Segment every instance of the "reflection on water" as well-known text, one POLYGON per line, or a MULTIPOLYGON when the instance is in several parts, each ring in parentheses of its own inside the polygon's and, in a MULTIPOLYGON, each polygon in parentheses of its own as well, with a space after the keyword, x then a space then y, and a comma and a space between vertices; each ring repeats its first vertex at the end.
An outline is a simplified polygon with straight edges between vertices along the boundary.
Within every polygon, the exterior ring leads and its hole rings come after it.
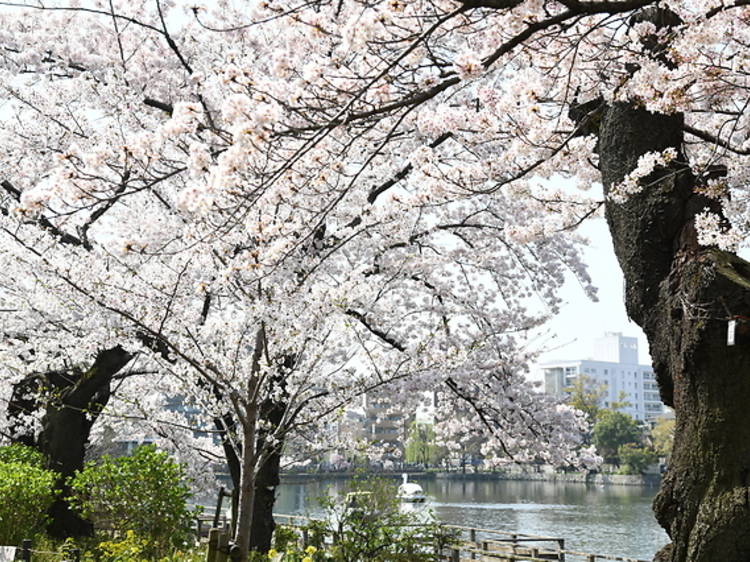
MULTIPOLYGON (((656 489, 631 486, 598 486, 582 484, 531 481, 416 479, 424 489, 430 500, 425 504, 405 509, 432 510, 442 522, 459 525, 565 538, 568 549, 649 559, 669 540, 655 520, 650 507, 656 489)), ((343 480, 316 480, 300 482, 285 482, 280 486, 275 511, 279 513, 318 515, 320 510, 316 499, 329 491, 334 494, 339 493, 347 483, 343 480)))

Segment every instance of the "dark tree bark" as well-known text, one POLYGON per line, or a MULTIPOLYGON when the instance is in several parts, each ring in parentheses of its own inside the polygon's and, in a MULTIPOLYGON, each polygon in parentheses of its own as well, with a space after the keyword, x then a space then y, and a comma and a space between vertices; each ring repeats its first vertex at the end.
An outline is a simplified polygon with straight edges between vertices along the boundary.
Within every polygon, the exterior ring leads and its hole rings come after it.
POLYGON ((750 317, 750 264, 730 253, 698 246, 693 222, 695 215, 706 207, 719 213, 716 203, 693 192, 697 180, 685 167, 685 157, 681 150, 683 139, 683 119, 681 115, 660 115, 620 102, 604 109, 599 132, 599 155, 605 194, 635 167, 641 154, 674 146, 679 155, 675 162, 644 179, 644 190, 621 205, 608 200, 606 212, 615 250, 626 281, 626 303, 628 314, 646 332, 663 401, 676 410, 676 435, 670 465, 654 504, 656 517, 673 541, 659 553, 656 560, 677 562, 750 561, 750 424, 747 417, 750 400, 750 323, 739 323, 736 346, 727 346, 727 322, 732 316, 750 317))
MULTIPOLYGON (((256 476, 252 523, 250 537, 251 543, 249 548, 265 554, 271 547, 272 536, 275 528, 275 522, 273 518, 273 509, 276 497, 276 488, 280 483, 280 466, 282 443, 271 445, 266 443, 267 437, 262 431, 258 439, 258 445, 256 450, 261 451, 266 447, 271 447, 256 476)), ((261 419, 271 423, 270 427, 276 428, 281 424, 287 407, 286 403, 267 399, 261 406, 261 419)))
POLYGON ((90 368, 84 371, 52 372, 28 376, 14 390, 14 396, 8 408, 8 415, 11 419, 21 413, 43 408, 42 429, 37 437, 27 432, 16 437, 19 442, 36 447, 46 458, 46 467, 59 473, 57 484, 60 494, 50 509, 51 522, 48 531, 54 538, 64 538, 91 535, 92 525, 72 511, 65 499, 70 491, 65 480, 83 467, 85 451, 92 426, 110 398, 110 385, 113 378, 132 358, 131 354, 117 346, 99 352, 90 368), (38 392, 44 387, 44 395, 33 399, 28 392, 38 392))
MULTIPOLYGON (((231 520, 234 524, 237 518, 241 469, 241 463, 238 453, 241 453, 241 449, 236 432, 236 420, 231 414, 227 414, 222 417, 218 417, 214 419, 214 425, 219 433, 227 466, 232 483, 232 490, 230 498, 231 504, 231 520), (237 447, 235 450, 235 443, 237 447)), ((231 533, 234 534, 234 528, 231 533)), ((217 394, 218 390, 214 389, 217 394)))
MULTIPOLYGON (((280 482, 280 465, 282 442, 272 447, 257 472, 255 479, 253 508, 250 535, 250 550, 266 553, 270 550, 275 523, 273 516, 276 488, 280 482)), ((229 434, 235 434, 237 424, 233 416, 227 413, 223 418, 214 420, 215 427, 219 430, 233 488, 231 497, 232 505, 232 522, 236 521, 237 515, 238 491, 240 487, 241 467, 240 452, 235 447, 229 434)), ((267 399, 261 405, 258 417, 273 428, 277 428, 282 422, 287 406, 284 402, 267 399)), ((256 442, 256 451, 263 451, 266 446, 267 435, 261 431, 256 442)), ((279 378, 276 383, 283 385, 283 381, 279 378)))

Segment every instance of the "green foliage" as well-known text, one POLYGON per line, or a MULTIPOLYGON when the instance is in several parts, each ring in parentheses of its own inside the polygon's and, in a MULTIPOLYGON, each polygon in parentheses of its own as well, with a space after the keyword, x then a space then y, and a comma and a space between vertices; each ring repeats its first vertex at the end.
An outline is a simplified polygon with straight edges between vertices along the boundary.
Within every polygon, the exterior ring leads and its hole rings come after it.
POLYGON ((183 468, 165 453, 157 451, 153 446, 138 447, 132 456, 116 458, 105 457, 97 463, 89 463, 69 481, 72 492, 70 504, 85 517, 90 518, 98 529, 112 529, 123 534, 133 532, 133 542, 122 547, 135 549, 142 539, 146 541, 145 552, 153 557, 163 556, 173 548, 182 546, 188 538, 193 515, 186 506, 190 491, 185 479, 183 468))
POLYGON ((299 539, 299 535, 297 531, 292 528, 279 525, 278 524, 274 530, 273 541, 273 548, 278 551, 285 551, 289 546, 297 543, 299 539))
POLYGON ((102 562, 133 562, 147 559, 148 546, 148 540, 138 537, 132 530, 128 530, 125 534, 124 538, 120 540, 105 541, 99 544, 99 560, 102 562))
POLYGON ((411 463, 420 463, 426 466, 433 465, 438 462, 439 448, 435 443, 435 433, 431 424, 427 424, 414 422, 410 427, 405 449, 405 461, 411 463))
POLYGON ((579 375, 574 381, 572 385, 564 389, 569 395, 568 404, 587 414, 590 422, 594 422, 597 418, 601 410, 599 404, 606 391, 605 386, 601 385, 595 386, 593 381, 588 377, 584 375, 579 375))
POLYGON ((56 492, 55 487, 56 473, 22 462, 0 462, 0 544, 9 545, 20 544, 21 540, 32 536, 43 531, 48 521, 46 513, 55 498, 56 492))
MULTIPOLYGON (((262 561, 265 562, 322 562, 331 559, 327 553, 318 549, 313 546, 308 546, 303 548, 299 548, 295 545, 289 545, 285 551, 279 551, 275 549, 271 549, 265 557, 258 558, 258 562, 262 561)), ((254 562, 252 558, 250 562, 254 562)))
POLYGON ((653 451, 643 447, 631 443, 627 443, 620 446, 617 453, 620 460, 621 465, 620 473, 625 474, 642 474, 646 468, 657 460, 657 454, 653 451))
POLYGON ((618 448, 622 445, 629 443, 638 444, 641 439, 641 431, 637 423, 633 418, 626 414, 621 412, 609 410, 602 410, 599 414, 598 420, 594 426, 593 433, 593 442, 601 455, 606 459, 616 461, 618 457, 618 448))
MULTIPOLYGON (((187 550, 178 550, 160 558, 155 558, 148 553, 148 541, 138 537, 134 532, 130 531, 125 533, 124 537, 101 541, 95 537, 89 537, 73 539, 69 538, 61 543, 41 534, 33 538, 33 549, 36 551, 33 556, 33 562, 59 562, 74 559, 74 549, 79 550, 81 562, 205 562, 206 556, 206 547, 200 547, 187 550)), ((269 562, 266 555, 262 562, 269 562)))
POLYGON ((341 562, 369 561, 374 562, 425 562, 439 560, 439 555, 435 554, 435 546, 441 547, 453 541, 454 537, 439 525, 431 522, 425 523, 415 512, 402 512, 397 497, 397 486, 392 482, 382 479, 353 480, 340 498, 325 497, 320 500, 328 516, 322 521, 312 521, 308 528, 309 544, 305 546, 317 548, 313 556, 308 553, 309 560, 293 558, 289 561, 315 562, 322 560, 341 562), (326 535, 334 537, 333 544, 326 546, 323 539, 326 535))
POLYGON ((44 468, 44 456, 37 449, 20 444, 12 444, 12 445, 0 447, 0 462, 5 463, 21 463, 40 468, 44 468))
POLYGON ((667 457, 671 455, 674 438, 675 426, 675 419, 661 418, 658 419, 651 432, 651 439, 655 450, 659 455, 667 457))

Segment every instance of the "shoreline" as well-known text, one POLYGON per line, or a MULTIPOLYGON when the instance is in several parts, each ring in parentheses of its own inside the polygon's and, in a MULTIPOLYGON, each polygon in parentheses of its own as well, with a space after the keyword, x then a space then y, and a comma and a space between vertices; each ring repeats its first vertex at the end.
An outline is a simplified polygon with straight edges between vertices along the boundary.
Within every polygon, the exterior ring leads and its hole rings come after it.
MULTIPOLYGON (((532 473, 523 471, 513 472, 484 472, 474 473, 407 471, 405 473, 416 480, 432 480, 436 479, 455 480, 485 480, 534 481, 564 483, 575 483, 602 486, 626 486, 659 487, 661 480, 661 474, 628 475, 614 474, 609 473, 577 472, 566 473, 548 472, 532 473)), ((281 473, 281 482, 306 481, 328 479, 349 479, 362 474, 353 472, 288 473, 281 473)), ((402 472, 367 472, 365 476, 397 479, 401 479, 402 472)))

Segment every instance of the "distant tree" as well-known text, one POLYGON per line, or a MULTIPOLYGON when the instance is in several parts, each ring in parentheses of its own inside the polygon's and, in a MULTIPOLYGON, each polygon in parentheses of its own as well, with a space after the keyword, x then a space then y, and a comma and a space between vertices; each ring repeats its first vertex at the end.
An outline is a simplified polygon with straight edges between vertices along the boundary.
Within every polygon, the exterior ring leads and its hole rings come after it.
POLYGON ((618 447, 617 453, 621 466, 620 472, 624 474, 642 474, 648 466, 657 461, 657 454, 651 449, 637 445, 633 443, 627 443, 618 447))
POLYGON ((654 449, 659 455, 668 457, 671 455, 674 438, 675 426, 675 419, 660 417, 657 421, 650 433, 650 436, 654 449))
POLYGON ((598 415, 601 410, 600 404, 603 397, 606 393, 606 387, 602 384, 595 384, 595 381, 586 375, 578 375, 572 384, 564 389, 569 395, 568 404, 587 414, 590 421, 593 422, 597 419, 598 415))
POLYGON ((410 427, 405 450, 405 457, 407 462, 414 463, 420 463, 426 466, 433 465, 438 461, 438 447, 435 441, 435 432, 432 424, 413 422, 410 427))
POLYGON ((602 410, 593 430, 593 442, 599 452, 605 459, 619 462, 618 449, 624 444, 639 444, 641 440, 641 431, 636 421, 630 416, 622 412, 610 410, 602 410))

